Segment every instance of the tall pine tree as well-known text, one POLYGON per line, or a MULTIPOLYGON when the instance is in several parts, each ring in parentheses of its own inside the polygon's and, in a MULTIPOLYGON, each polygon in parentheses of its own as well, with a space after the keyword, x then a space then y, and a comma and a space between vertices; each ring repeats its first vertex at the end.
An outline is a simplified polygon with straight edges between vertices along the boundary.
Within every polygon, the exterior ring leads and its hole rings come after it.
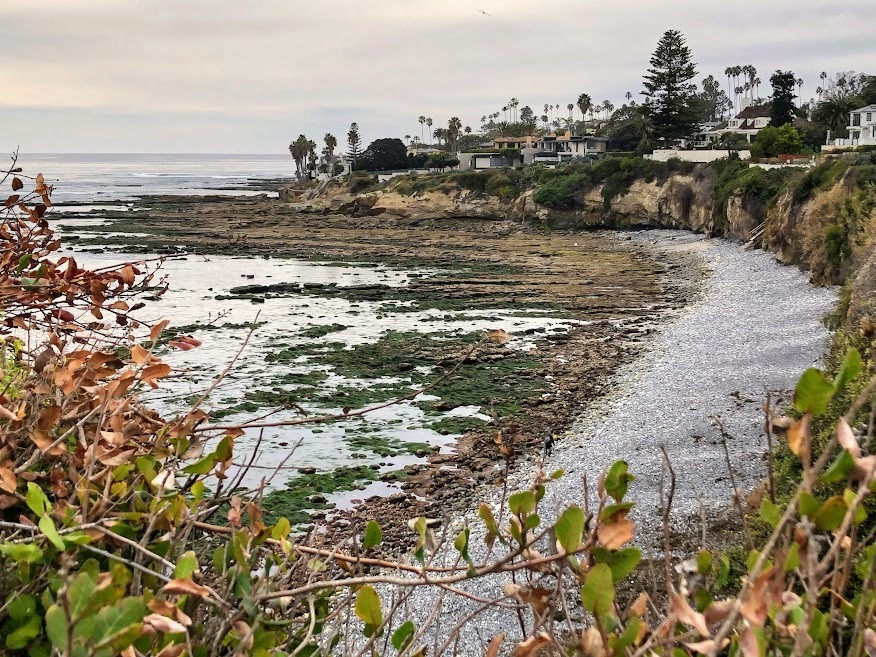
POLYGON ((685 138, 691 136, 698 126, 700 114, 700 105, 696 92, 696 85, 691 83, 697 72, 690 50, 682 33, 677 30, 667 30, 661 38, 650 60, 651 66, 644 78, 644 89, 643 94, 646 98, 645 104, 654 127, 654 136, 671 141, 685 138))
POLYGON ((348 147, 348 154, 352 161, 352 167, 355 171, 357 162, 361 154, 361 150, 362 142, 359 130, 358 124, 354 122, 351 124, 347 139, 348 147))
POLYGON ((795 74, 790 71, 784 72, 778 69, 770 78, 773 91, 772 95, 771 118, 770 125, 774 127, 780 127, 787 124, 792 123, 796 109, 794 103, 796 80, 795 74))

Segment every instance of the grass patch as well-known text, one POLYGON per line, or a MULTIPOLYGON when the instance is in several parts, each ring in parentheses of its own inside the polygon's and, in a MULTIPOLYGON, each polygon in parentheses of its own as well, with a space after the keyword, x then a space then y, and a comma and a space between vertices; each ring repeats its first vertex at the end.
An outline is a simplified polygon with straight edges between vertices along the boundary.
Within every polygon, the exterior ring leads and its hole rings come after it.
POLYGON ((309 510, 329 509, 334 508, 333 504, 319 500, 332 493, 362 489, 369 483, 378 479, 378 473, 372 468, 366 466, 346 467, 337 468, 329 472, 321 472, 310 475, 300 475, 287 482, 285 489, 272 491, 264 497, 263 506, 269 523, 273 523, 282 517, 287 517, 294 525, 309 522, 309 510))

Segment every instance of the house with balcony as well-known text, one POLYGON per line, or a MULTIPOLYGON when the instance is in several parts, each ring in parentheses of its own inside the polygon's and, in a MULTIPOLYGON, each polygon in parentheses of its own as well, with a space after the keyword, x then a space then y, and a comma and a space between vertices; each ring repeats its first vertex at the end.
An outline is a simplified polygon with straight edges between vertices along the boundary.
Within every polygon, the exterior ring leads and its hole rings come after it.
POLYGON ((604 137, 598 137, 590 135, 573 135, 568 131, 561 135, 546 135, 537 140, 535 147, 535 151, 532 155, 532 162, 550 165, 568 161, 576 157, 582 157, 596 155, 606 152, 608 139, 604 137))
POLYGON ((876 145, 876 103, 851 111, 847 130, 849 137, 835 139, 821 150, 832 150, 836 148, 876 145))

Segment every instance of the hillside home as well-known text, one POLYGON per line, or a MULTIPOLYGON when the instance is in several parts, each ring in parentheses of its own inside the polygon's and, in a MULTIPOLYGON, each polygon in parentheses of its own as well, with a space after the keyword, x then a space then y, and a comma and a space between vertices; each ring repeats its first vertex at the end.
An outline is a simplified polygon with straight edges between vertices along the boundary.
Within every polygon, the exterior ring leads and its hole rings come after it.
POLYGON ((850 147, 876 145, 876 104, 873 104, 854 110, 850 114, 849 124, 847 128, 849 136, 848 138, 834 140, 829 146, 836 147, 850 147))
POLYGON ((577 157, 582 157, 606 152, 608 139, 604 137, 586 136, 576 136, 567 131, 562 135, 547 135, 539 139, 536 144, 536 151, 532 156, 534 163, 555 164, 577 157))
POLYGON ((707 130, 701 130, 695 137, 692 145, 697 148, 708 147, 726 133, 733 133, 743 135, 750 144, 754 141, 758 132, 769 125, 771 118, 771 104, 752 105, 747 97, 742 100, 743 109, 739 113, 725 122, 720 123, 707 130))

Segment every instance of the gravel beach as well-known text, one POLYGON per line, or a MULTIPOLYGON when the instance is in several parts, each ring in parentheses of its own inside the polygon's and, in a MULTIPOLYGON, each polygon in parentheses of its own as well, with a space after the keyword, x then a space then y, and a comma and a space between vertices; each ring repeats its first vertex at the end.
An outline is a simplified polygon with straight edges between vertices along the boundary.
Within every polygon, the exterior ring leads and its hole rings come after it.
MULTIPOLYGON (((818 364, 829 334, 820 320, 835 304, 836 290, 811 287, 804 272, 779 264, 771 254, 761 251, 745 252, 739 244, 676 231, 645 231, 630 234, 632 239, 672 258, 690 258, 689 271, 705 271, 696 300, 656 330, 650 347, 643 356, 618 371, 613 392, 594 405, 555 446, 543 467, 548 473, 559 467, 567 473, 560 481, 550 484, 540 507, 543 520, 552 521, 568 504, 583 502, 583 475, 588 475, 592 496, 599 474, 620 458, 626 461, 635 477, 628 499, 637 503, 630 517, 635 522, 639 547, 650 545, 656 556, 660 546, 659 491, 663 468, 658 444, 665 445, 678 478, 673 507, 673 531, 699 535, 703 508, 712 519, 723 516, 733 523, 732 490, 720 437, 712 419, 719 415, 725 427, 736 483, 744 494, 760 484, 766 473, 766 440, 763 434, 762 405, 766 389, 778 393, 791 390, 803 369, 818 364)), ((479 616, 443 654, 480 655, 491 638, 502 631, 508 634, 507 647, 521 636, 515 613, 492 609, 479 616)), ((434 655, 455 623, 478 607, 473 600, 444 594, 436 632, 427 636, 434 655)), ((451 537, 467 522, 471 525, 471 555, 477 563, 484 550, 482 523, 476 516, 477 502, 485 501, 497 509, 502 492, 492 487, 474 496, 470 517, 458 519, 447 528, 451 537)), ((439 600, 437 591, 418 591, 406 602, 408 613, 420 627, 439 600)), ((500 598, 506 579, 493 577, 467 583, 465 590, 484 598, 500 598)), ((510 492, 528 487, 536 467, 535 461, 519 462, 508 478, 510 492)), ((458 555, 452 550, 438 555, 434 563, 450 565, 458 555)))

